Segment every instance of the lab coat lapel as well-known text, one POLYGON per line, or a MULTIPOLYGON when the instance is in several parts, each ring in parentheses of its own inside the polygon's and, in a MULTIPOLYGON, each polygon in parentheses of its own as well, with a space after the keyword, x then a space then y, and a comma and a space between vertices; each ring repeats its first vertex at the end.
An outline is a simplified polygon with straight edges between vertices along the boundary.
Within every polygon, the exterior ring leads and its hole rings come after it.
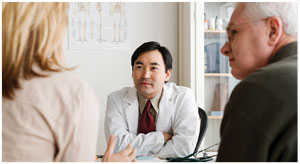
POLYGON ((175 111, 175 107, 176 105, 174 99, 177 95, 177 92, 175 92, 171 85, 165 85, 164 87, 164 91, 160 101, 159 108, 159 112, 158 119, 156 125, 156 131, 164 131, 171 128, 170 120, 173 115, 173 114, 175 111))
POLYGON ((138 122, 139 117, 138 113, 139 108, 138 104, 137 93, 136 89, 133 86, 124 96, 124 104, 126 116, 128 124, 129 132, 136 134, 137 134, 138 122))

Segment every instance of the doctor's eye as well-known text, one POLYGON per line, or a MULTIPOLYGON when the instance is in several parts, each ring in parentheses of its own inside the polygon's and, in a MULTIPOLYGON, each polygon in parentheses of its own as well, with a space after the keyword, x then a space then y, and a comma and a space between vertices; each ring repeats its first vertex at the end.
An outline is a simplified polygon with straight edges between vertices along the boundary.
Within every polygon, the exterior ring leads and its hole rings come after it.
POLYGON ((141 70, 143 67, 141 65, 137 65, 134 67, 138 70, 141 70))
POLYGON ((158 70, 158 67, 152 67, 151 69, 155 71, 158 70))

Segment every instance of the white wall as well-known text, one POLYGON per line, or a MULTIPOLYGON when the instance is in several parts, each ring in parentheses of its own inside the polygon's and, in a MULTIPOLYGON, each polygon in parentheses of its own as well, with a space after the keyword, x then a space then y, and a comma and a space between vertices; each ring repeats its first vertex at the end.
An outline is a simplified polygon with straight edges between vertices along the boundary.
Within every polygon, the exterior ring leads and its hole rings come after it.
POLYGON ((69 50, 67 44, 67 38, 66 40, 65 47, 67 64, 70 66, 78 66, 74 72, 89 82, 89 83, 96 92, 99 99, 101 111, 100 118, 99 137, 97 147, 97 153, 102 154, 106 148, 106 141, 104 137, 104 117, 106 105, 107 95, 126 86, 133 86, 131 75, 131 67, 130 62, 131 56, 135 49, 143 43, 149 41, 156 41, 169 49, 173 57, 173 69, 170 81, 178 84, 178 56, 179 38, 178 30, 179 22, 178 3, 154 3, 129 3, 130 14, 129 19, 130 51, 120 51, 80 50, 69 50))

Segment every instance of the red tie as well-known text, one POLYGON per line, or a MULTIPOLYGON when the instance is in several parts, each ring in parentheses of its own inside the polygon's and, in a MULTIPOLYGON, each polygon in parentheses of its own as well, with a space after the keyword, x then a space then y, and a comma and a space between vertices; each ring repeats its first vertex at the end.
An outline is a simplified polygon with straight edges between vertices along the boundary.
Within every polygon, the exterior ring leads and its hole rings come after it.
POLYGON ((149 99, 146 104, 143 112, 140 119, 139 124, 139 133, 143 133, 146 134, 153 131, 156 131, 156 128, 154 119, 151 113, 150 114, 151 103, 149 99))

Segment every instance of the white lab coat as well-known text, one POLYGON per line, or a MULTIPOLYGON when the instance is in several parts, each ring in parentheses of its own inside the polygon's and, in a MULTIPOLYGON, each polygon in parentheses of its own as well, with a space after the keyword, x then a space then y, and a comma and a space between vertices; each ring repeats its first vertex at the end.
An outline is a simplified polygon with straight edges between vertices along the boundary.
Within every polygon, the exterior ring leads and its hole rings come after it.
POLYGON ((182 157, 190 154, 194 151, 199 133, 200 122, 198 112, 194 97, 190 89, 185 87, 177 86, 173 83, 168 83, 164 85, 164 90, 159 105, 159 111, 156 123, 156 132, 151 132, 147 134, 137 134, 139 114, 139 107, 137 95, 137 91, 134 86, 131 88, 127 87, 112 93, 108 96, 107 103, 107 107, 105 119, 105 135, 107 142, 111 134, 115 134, 118 140, 115 148, 115 152, 118 152, 122 150, 130 143, 133 147, 137 148, 137 156, 149 156, 155 154, 159 157, 182 157), (162 132, 167 132, 173 134, 172 140, 169 140, 164 146, 164 137, 162 132))

